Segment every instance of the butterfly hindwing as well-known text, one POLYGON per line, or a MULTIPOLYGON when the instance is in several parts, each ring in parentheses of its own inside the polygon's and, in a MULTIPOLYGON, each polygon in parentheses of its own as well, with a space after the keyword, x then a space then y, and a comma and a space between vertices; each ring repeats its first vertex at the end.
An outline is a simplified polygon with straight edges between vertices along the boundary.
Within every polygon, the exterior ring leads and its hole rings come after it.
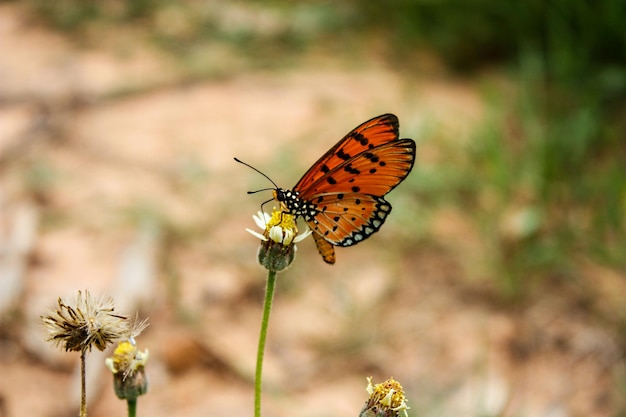
POLYGON ((380 229, 386 218, 391 211, 391 206, 384 198, 362 194, 353 194, 345 195, 340 193, 322 195, 317 198, 318 203, 314 203, 317 214, 308 224, 312 231, 333 245, 340 246, 351 246, 364 240, 380 229))
POLYGON ((364 122, 345 136, 312 165, 312 168, 303 175, 294 188, 297 190, 305 190, 318 181, 322 177, 356 155, 397 139, 399 134, 399 123, 397 117, 392 114, 384 114, 364 122))

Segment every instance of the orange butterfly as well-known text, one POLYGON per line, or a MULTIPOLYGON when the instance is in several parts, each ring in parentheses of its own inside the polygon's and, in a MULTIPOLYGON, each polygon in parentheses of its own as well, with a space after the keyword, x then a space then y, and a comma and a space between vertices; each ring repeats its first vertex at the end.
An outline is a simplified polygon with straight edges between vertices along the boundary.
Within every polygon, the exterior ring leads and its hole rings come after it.
POLYGON ((383 197, 405 179, 413 167, 416 150, 415 142, 411 139, 399 139, 399 120, 394 114, 384 114, 363 123, 349 133, 323 155, 303 176, 291 190, 275 187, 274 196, 281 204, 284 210, 295 216, 302 216, 311 229, 319 252, 326 263, 335 264, 335 246, 352 246, 366 239, 379 230, 393 208, 383 197))

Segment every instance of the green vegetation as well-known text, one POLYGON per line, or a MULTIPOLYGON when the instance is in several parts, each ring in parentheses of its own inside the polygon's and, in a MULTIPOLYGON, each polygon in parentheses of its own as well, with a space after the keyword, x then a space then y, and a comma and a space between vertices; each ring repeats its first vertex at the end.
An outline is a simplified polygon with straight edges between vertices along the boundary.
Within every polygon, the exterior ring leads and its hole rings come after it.
POLYGON ((578 264, 589 259, 624 270, 626 259, 626 35, 622 25, 626 3, 619 1, 590 2, 583 0, 565 0, 516 2, 482 1, 417 1, 400 0, 389 2, 353 1, 353 8, 362 12, 355 20, 360 28, 382 33, 395 48, 389 49, 392 60, 416 47, 431 49, 461 75, 498 67, 508 71, 517 91, 513 99, 497 94, 490 104, 491 113, 483 128, 476 132, 468 148, 457 150, 465 155, 450 158, 456 165, 442 168, 446 172, 462 170, 461 175, 448 174, 450 180, 429 191, 444 194, 463 207, 478 224, 486 243, 494 252, 492 256, 507 289, 515 295, 535 278, 547 279, 560 285, 568 282, 580 286, 578 264), (515 227, 504 232, 502 226, 512 219, 515 227))

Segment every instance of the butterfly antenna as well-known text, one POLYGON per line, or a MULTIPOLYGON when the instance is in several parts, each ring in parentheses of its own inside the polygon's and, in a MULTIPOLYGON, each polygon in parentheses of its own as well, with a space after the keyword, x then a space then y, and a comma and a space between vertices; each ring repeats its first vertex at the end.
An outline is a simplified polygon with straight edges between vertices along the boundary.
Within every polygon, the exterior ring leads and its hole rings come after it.
POLYGON ((239 163, 244 165, 252 169, 270 181, 274 186, 274 188, 267 188, 254 191, 248 191, 248 194, 252 194, 263 191, 274 190, 278 188, 279 188, 275 182, 268 176, 256 168, 242 161, 235 157, 234 160, 239 163))
POLYGON ((263 210, 264 205, 274 200, 274 198, 270 199, 262 203, 260 207, 261 208, 261 212, 264 212, 264 208, 263 210))

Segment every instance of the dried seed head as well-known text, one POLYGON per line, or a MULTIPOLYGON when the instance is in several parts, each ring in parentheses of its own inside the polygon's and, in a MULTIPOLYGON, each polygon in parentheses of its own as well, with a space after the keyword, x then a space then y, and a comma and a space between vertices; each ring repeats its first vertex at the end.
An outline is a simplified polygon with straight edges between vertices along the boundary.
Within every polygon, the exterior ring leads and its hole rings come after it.
POLYGON ((126 316, 114 314, 113 299, 94 299, 86 289, 84 294, 80 291, 73 302, 69 303, 59 298, 58 307, 47 315, 41 317, 44 325, 48 332, 48 340, 57 345, 62 345, 66 351, 91 351, 93 346, 102 351, 111 343, 121 338, 129 332, 129 323, 126 316))

